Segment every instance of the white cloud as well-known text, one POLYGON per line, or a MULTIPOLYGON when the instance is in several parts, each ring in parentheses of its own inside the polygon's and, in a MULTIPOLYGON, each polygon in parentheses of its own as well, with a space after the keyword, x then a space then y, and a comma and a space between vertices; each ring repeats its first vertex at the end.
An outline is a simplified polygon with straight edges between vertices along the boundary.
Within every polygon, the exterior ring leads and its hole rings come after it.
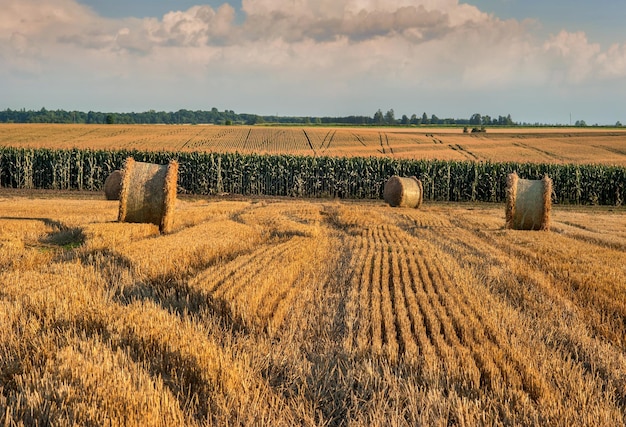
POLYGON ((390 99, 394 96, 419 99, 425 93, 443 96, 482 90, 500 94, 525 88, 538 91, 556 85, 566 86, 626 78, 626 45, 617 44, 603 51, 599 44, 590 42, 584 33, 562 31, 542 41, 534 35, 532 22, 504 21, 457 0, 242 0, 242 19, 235 20, 236 11, 226 3, 217 8, 201 4, 184 11, 172 11, 159 18, 113 20, 101 17, 73 0, 4 0, 0 23, 0 75, 14 79, 38 75, 42 86, 54 79, 85 85, 78 92, 93 84, 108 86, 119 96, 139 96, 138 88, 152 86, 171 96, 170 86, 194 95, 199 87, 205 87, 227 104, 229 99, 224 88, 242 91, 236 98, 244 100, 269 88, 275 91, 284 88, 282 99, 298 96, 316 98, 337 96, 346 99, 390 99))
POLYGON ((544 44, 544 49, 554 65, 554 69, 563 71, 563 78, 570 82, 578 83, 583 81, 588 78, 593 78, 600 64, 596 61, 600 51, 600 45, 589 43, 586 36, 583 32, 570 33, 565 31, 560 31, 556 36, 552 36, 544 44))
POLYGON ((17 31, 30 35, 48 33, 53 36, 67 30, 68 27, 80 26, 87 19, 91 19, 95 17, 88 9, 79 5, 73 0, 52 0, 43 2, 30 0, 8 0, 3 2, 2 7, 2 14, 0 14, 0 34, 5 34, 17 31))
POLYGON ((218 44, 231 36, 235 11, 230 5, 225 4, 215 10, 208 6, 195 6, 186 11, 168 12, 156 26, 152 20, 146 29, 152 41, 161 45, 172 46, 190 46, 199 47, 209 44, 218 44))
POLYGON ((242 7, 247 16, 245 31, 257 38, 281 37, 291 41, 298 41, 308 37, 322 42, 343 36, 356 41, 377 37, 408 34, 413 36, 413 41, 422 41, 437 37, 449 32, 454 28, 470 22, 476 23, 488 20, 488 16, 472 6, 463 4, 459 5, 455 0, 397 0, 390 1, 360 0, 336 0, 332 1, 306 0, 243 0, 242 7))
POLYGON ((626 76, 626 45, 613 44, 607 51, 599 54, 597 58, 602 70, 602 75, 611 78, 617 78, 626 76))

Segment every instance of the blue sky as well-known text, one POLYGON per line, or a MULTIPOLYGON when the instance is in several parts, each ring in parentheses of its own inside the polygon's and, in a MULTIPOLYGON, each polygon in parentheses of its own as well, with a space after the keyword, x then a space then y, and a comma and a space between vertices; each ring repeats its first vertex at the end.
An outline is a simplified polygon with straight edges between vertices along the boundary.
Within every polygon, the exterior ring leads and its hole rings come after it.
POLYGON ((626 43, 626 33, 624 29, 623 20, 626 15, 626 3, 619 0, 599 0, 593 1, 583 0, 477 0, 468 2, 487 12, 492 13, 502 19, 533 19, 541 23, 544 33, 556 32, 562 29, 569 31, 585 31, 590 38, 597 42, 609 44, 619 41, 626 43))
POLYGON ((619 20, 626 16, 626 1, 543 0, 279 0, 197 1, 133 0, 1 0, 3 12, 0 16, 0 108, 55 108, 103 111, 132 111, 218 108, 250 113, 307 116, 364 114, 371 116, 378 109, 394 109, 396 116, 427 113, 443 117, 468 117, 477 112, 494 116, 511 114, 516 121, 567 124, 570 119, 602 124, 626 123, 626 28, 619 20))
POLYGON ((170 11, 181 10, 186 10, 194 6, 202 4, 217 8, 225 3, 229 3, 235 10, 240 11, 242 5, 241 0, 237 1, 231 1, 213 0, 209 1, 189 0, 135 0, 131 1, 127 0, 81 0, 81 3, 90 7, 103 16, 111 18, 122 18, 131 16, 139 18, 154 17, 161 17, 170 11))

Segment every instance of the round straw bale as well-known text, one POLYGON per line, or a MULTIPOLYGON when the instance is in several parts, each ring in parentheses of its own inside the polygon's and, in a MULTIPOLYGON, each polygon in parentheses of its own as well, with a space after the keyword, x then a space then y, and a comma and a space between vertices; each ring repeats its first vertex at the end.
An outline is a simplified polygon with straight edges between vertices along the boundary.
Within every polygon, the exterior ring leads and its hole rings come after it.
POLYGON ((106 179, 104 183, 104 188, 105 196, 107 200, 119 200, 121 190, 122 176, 122 172, 119 170, 114 170, 106 179))
POLYGON ((384 199, 391 207, 404 207, 419 208, 423 201, 423 189, 422 182, 414 176, 407 178, 394 175, 385 184, 383 194, 384 199))
POLYGON ((507 176, 507 196, 505 216, 506 216, 506 228, 518 230, 549 230, 552 188, 552 180, 546 175, 542 180, 529 180, 519 178, 515 172, 507 176))
POLYGON ((170 161, 168 165, 162 165, 140 162, 136 162, 133 158, 128 158, 125 163, 120 196, 119 214, 118 218, 119 222, 152 223, 158 225, 161 232, 166 233, 171 232, 175 205, 178 171, 178 162, 170 161))

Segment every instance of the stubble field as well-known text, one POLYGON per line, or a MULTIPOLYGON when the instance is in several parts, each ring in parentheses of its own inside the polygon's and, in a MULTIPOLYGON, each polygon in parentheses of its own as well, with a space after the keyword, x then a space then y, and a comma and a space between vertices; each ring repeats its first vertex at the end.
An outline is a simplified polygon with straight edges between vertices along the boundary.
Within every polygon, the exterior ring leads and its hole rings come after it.
POLYGON ((626 166, 626 129, 582 128, 488 128, 486 133, 464 134, 461 128, 341 127, 318 127, 167 125, 0 124, 0 146, 63 148, 119 149, 228 152, 271 154, 289 154, 313 156, 340 156, 381 157, 470 161, 598 164, 626 166))
POLYGON ((504 205, 427 203, 419 210, 389 207, 380 202, 254 198, 183 198, 177 205, 174 233, 160 236, 156 225, 116 223, 118 204, 96 194, 6 190, 0 191, 0 422, 5 425, 373 425, 625 425, 626 419, 626 215, 624 208, 554 206, 550 233, 504 230, 504 205))

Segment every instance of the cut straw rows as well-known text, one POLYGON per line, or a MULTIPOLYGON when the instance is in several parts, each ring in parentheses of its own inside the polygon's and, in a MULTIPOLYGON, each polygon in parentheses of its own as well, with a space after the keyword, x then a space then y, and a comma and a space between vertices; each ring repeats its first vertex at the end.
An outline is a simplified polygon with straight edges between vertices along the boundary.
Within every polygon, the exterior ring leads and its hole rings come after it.
MULTIPOLYGON (((596 243, 573 236, 554 233, 549 242, 534 234, 512 232, 510 236, 478 231, 479 241, 475 246, 482 248, 485 257, 504 256, 510 257, 512 253, 516 262, 510 267, 516 270, 520 280, 531 283, 560 305, 574 305, 580 309, 590 327, 599 335, 621 348, 626 347, 626 326, 623 321, 626 316, 626 306, 620 298, 615 298, 615 295, 623 295, 626 290, 626 274, 621 266, 626 265, 626 257, 623 251, 607 247, 599 247, 596 243), (599 259, 603 259, 601 272, 589 270, 599 259), (539 270, 528 271, 528 265, 541 266, 539 270)), ((464 234, 469 237, 477 231, 465 230, 464 234)), ((466 225, 458 224, 464 227, 471 227, 471 218, 466 225)), ((451 241, 458 240, 458 236, 451 236, 451 241)))
MULTIPOLYGON (((106 419, 130 425, 179 425, 184 417, 181 408, 199 420, 224 420, 234 414, 222 412, 229 404, 240 409, 239 418, 246 419, 245 409, 259 395, 266 396, 271 404, 265 406, 265 416, 285 420, 290 412, 281 401, 261 378, 256 377, 245 364, 226 352, 209 331, 196 323, 169 312, 154 303, 139 301, 126 305, 113 302, 105 294, 104 280, 94 269, 76 264, 53 265, 48 274, 28 272, 20 276, 3 277, 3 294, 18 303, 20 318, 14 317, 12 330, 27 334, 13 341, 18 346, 32 342, 32 347, 9 349, 9 354, 20 354, 18 370, 28 366, 29 376, 21 376, 16 388, 51 394, 45 398, 54 400, 55 395, 66 393, 61 400, 73 410, 82 406, 82 422, 104 424, 106 419), (46 362, 45 352, 56 353, 57 357, 46 362), (73 331, 82 331, 83 337, 76 337, 73 331), (99 337, 106 337, 106 347, 102 345, 99 337), (84 390, 92 390, 89 396, 84 396, 84 390), (126 419, 130 412, 136 418, 126 419)), ((44 402, 26 399, 13 406, 15 412, 47 413, 45 408, 38 407, 44 402)), ((49 415, 62 420, 64 408, 58 408, 59 414, 49 415)), ((185 424, 193 425, 188 419, 185 424)))
POLYGON ((420 210, 390 208, 379 203, 276 201, 187 201, 178 205, 183 214, 172 234, 160 236, 155 225, 114 223, 115 209, 107 200, 73 201, 23 199, 3 205, 0 236, 0 418, 9 424, 184 425, 507 425, 618 425, 623 421, 626 398, 623 313, 625 252, 607 240, 612 230, 626 225, 622 212, 558 208, 557 231, 550 235, 503 229, 503 210, 496 206, 429 205, 420 210), (75 228, 86 242, 67 250, 57 237, 75 228), (560 218, 588 228, 572 237, 560 218), (607 242, 585 241, 585 235, 607 242))
POLYGON ((281 243, 261 246, 250 254, 240 256, 232 262, 209 269, 190 281, 190 286, 200 289, 216 301, 221 301, 227 314, 241 320, 246 327, 259 327, 273 332, 282 327, 290 312, 297 313, 303 311, 311 297, 311 287, 314 283, 315 271, 326 247, 328 239, 315 239, 299 236, 294 236, 281 243))
MULTIPOLYGON (((467 214, 457 218, 458 227, 453 230, 426 231, 420 246, 428 246, 427 241, 445 249, 446 253, 458 258, 462 254, 466 255, 464 268, 450 266, 444 269, 449 279, 442 282, 448 290, 440 295, 447 295, 444 305, 462 314, 451 317, 462 320, 455 326, 464 344, 469 345, 483 374, 484 386, 495 390, 503 399, 520 389, 534 400, 560 402, 566 399, 579 411, 589 407, 589 396, 594 396, 593 411, 585 414, 586 419, 603 418, 612 411, 606 398, 624 401, 624 380, 619 367, 624 361, 613 358, 610 342, 602 343, 588 334, 587 320, 576 315, 576 310, 563 294, 548 284, 554 279, 547 274, 529 270, 527 260, 512 255, 512 250, 504 236, 494 239, 498 235, 484 231, 476 235, 476 225, 467 214), (561 390, 569 390, 573 388, 587 391, 576 396, 564 397, 561 390), (502 306, 488 296, 493 292, 498 293, 508 302, 502 306), (565 360, 575 361, 568 371, 557 368, 565 360), (614 390, 614 395, 605 395, 599 390, 614 390)), ((436 259, 446 259, 447 255, 440 252, 436 259)), ((554 407, 555 412, 565 408, 554 407)), ((537 262, 536 253, 532 259, 537 262)))
POLYGON ((420 360, 424 376, 438 378, 454 388, 473 390, 483 387, 500 392, 506 387, 522 390, 534 399, 540 398, 548 387, 526 361, 519 358, 506 344, 506 340, 496 328, 491 327, 489 321, 478 313, 480 302, 469 302, 435 256, 424 250, 414 249, 424 245, 393 226, 382 226, 368 229, 355 239, 354 272, 349 307, 352 311, 348 317, 353 319, 348 328, 347 347, 354 346, 358 352, 383 355, 392 361, 407 360, 420 360), (439 376, 440 369, 444 369, 446 376, 439 376))

